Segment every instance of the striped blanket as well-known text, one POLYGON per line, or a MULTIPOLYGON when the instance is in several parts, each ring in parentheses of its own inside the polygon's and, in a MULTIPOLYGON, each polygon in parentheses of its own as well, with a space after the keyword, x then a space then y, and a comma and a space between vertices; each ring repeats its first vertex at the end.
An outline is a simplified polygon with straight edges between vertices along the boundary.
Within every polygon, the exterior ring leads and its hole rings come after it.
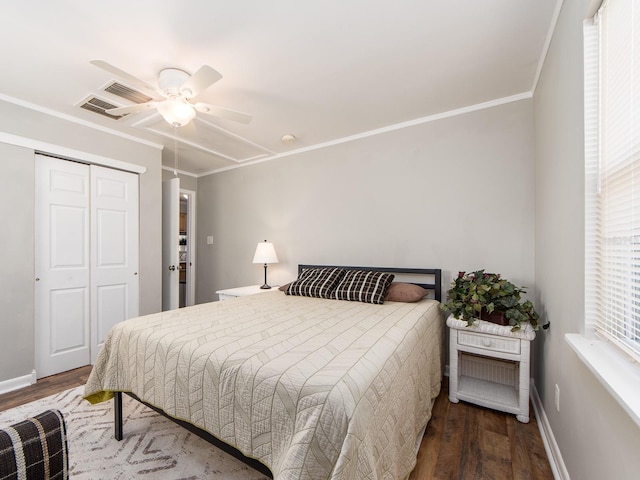
POLYGON ((68 478, 68 460, 67 441, 65 423, 61 413, 56 410, 48 410, 38 415, 0 430, 0 480, 62 480, 68 478))

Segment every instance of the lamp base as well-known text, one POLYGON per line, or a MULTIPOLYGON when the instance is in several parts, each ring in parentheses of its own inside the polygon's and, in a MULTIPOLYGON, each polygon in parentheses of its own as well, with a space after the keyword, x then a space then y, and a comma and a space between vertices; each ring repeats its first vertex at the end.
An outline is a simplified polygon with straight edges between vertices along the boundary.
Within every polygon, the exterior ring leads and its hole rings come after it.
POLYGON ((271 286, 267 284, 267 265, 265 262, 264 267, 264 284, 259 288, 262 289, 270 289, 271 287, 271 286))

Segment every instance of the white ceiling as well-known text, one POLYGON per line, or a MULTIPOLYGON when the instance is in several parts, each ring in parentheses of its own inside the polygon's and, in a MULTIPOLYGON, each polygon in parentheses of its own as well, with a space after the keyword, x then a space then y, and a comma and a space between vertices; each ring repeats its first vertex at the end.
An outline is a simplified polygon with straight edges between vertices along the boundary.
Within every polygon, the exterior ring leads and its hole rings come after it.
POLYGON ((174 167, 173 129, 153 110, 134 114, 117 121, 78 108, 78 102, 93 94, 121 105, 130 104, 101 90, 113 80, 127 83, 88 63, 94 59, 104 60, 155 86, 159 70, 172 66, 193 73, 204 63, 216 68, 224 77, 195 99, 254 115, 248 126, 199 114, 194 124, 178 129, 178 169, 197 175, 296 150, 453 110, 532 92, 556 7, 561 0, 239 0, 103 0, 34 0, 3 3, 0 19, 0 99, 14 100, 165 146, 162 164, 174 167), (294 134, 298 140, 291 145, 280 142, 283 134, 294 134))

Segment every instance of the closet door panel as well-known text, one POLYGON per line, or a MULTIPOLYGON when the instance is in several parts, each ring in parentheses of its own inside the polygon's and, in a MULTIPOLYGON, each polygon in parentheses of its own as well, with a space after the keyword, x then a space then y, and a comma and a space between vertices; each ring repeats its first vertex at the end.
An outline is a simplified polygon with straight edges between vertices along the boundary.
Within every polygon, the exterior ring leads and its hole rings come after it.
POLYGON ((90 360, 90 300, 90 260, 89 209, 90 196, 89 169, 87 165, 36 155, 35 244, 36 251, 35 274, 35 323, 36 371, 39 378, 88 364, 90 360))
POLYGON ((50 291, 50 307, 51 339, 50 351, 52 355, 59 355, 76 350, 85 349, 87 341, 86 318, 88 310, 88 288, 65 288, 67 289, 54 290, 50 291))
POLYGON ((127 306, 129 301, 128 284, 112 284, 98 287, 96 290, 97 294, 96 303, 97 301, 97 314, 96 323, 97 343, 101 345, 111 327, 117 323, 130 317, 127 306))
POLYGON ((138 175, 130 173, 96 166, 91 166, 91 230, 93 241, 91 276, 92 296, 92 325, 96 325, 91 331, 92 359, 93 363, 111 327, 119 322, 138 315, 138 249, 139 233, 138 202, 138 175))

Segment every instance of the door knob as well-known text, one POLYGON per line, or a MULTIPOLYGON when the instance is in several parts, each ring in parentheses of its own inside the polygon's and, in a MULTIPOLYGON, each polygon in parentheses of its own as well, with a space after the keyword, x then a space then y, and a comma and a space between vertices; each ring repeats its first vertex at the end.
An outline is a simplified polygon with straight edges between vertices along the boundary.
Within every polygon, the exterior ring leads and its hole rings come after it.
POLYGON ((168 267, 170 271, 175 271, 176 269, 175 265, 172 265, 168 267))

